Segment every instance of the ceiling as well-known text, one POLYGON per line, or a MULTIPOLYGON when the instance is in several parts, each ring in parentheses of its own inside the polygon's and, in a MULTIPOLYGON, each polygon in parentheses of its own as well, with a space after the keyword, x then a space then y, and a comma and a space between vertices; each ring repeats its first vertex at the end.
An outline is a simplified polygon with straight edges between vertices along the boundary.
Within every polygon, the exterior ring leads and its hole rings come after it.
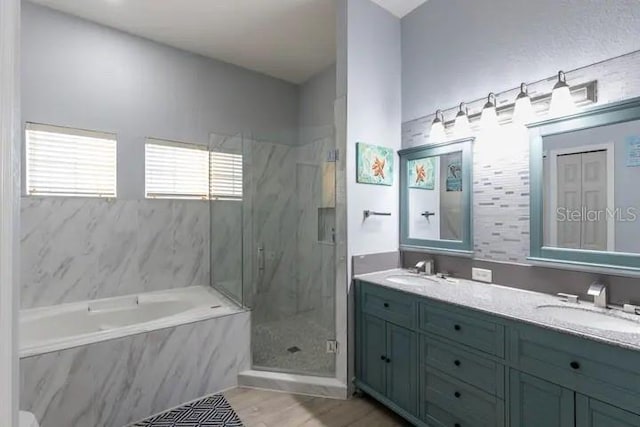
POLYGON ((386 9, 399 18, 403 17, 411 12, 419 6, 426 2, 428 0, 371 0, 375 3, 386 9))
MULTIPOLYGON (((301 83, 334 63, 336 55, 336 5, 334 0, 31 0, 37 3, 148 39, 234 64, 294 83, 301 83)), ((414 0, 384 0, 388 3, 414 3, 414 0)))

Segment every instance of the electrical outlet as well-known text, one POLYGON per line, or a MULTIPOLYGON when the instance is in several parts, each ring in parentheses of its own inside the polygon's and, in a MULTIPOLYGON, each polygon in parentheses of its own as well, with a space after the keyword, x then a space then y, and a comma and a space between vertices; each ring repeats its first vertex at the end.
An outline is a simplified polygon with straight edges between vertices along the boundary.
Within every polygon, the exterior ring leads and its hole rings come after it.
POLYGON ((489 283, 492 283, 492 270, 476 268, 472 268, 472 280, 489 283))
POLYGON ((338 351, 338 345, 337 341, 333 340, 327 340, 326 343, 326 352, 329 353, 337 353, 338 351))

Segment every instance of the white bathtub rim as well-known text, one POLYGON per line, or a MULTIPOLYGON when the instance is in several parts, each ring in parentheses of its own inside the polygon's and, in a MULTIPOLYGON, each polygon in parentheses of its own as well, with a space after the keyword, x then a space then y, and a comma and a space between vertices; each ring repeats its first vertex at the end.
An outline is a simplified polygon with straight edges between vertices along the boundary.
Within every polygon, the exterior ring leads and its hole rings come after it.
MULTIPOLYGON (((119 327, 103 331, 81 334, 66 338, 47 340, 30 345, 19 344, 19 358, 21 359, 58 351, 70 349, 94 343, 116 339, 189 324, 205 320, 229 316, 234 314, 246 312, 247 310, 232 303, 211 288, 204 286, 193 286, 195 287, 181 288, 145 293, 145 298, 161 297, 163 295, 179 294, 184 291, 207 292, 220 299, 222 305, 216 308, 204 307, 195 308, 179 314, 136 324, 119 327)), ((57 313, 70 312, 88 308, 89 301, 83 301, 52 306, 21 310, 21 318, 30 319, 37 318, 50 311, 54 306, 57 313)), ((111 299, 107 298, 99 300, 92 300, 91 302, 111 299)))

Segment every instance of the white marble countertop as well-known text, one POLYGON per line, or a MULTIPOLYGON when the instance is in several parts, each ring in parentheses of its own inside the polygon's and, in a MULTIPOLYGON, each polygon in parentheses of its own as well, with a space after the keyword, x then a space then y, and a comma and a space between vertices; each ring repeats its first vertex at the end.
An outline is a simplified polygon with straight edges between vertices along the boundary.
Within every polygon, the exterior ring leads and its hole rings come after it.
POLYGON ((403 285, 391 282, 387 277, 412 274, 405 269, 395 269, 367 274, 357 275, 354 278, 396 290, 476 310, 490 314, 534 324, 546 328, 634 350, 640 351, 640 316, 626 313, 619 309, 596 309, 591 302, 580 301, 579 304, 564 302, 557 296, 498 285, 476 282, 458 278, 443 279, 432 276, 422 280, 425 284, 417 285, 403 285), (637 322, 638 326, 637 332, 631 333, 605 330, 567 322, 550 317, 536 308, 543 305, 566 306, 611 314, 617 317, 637 322))

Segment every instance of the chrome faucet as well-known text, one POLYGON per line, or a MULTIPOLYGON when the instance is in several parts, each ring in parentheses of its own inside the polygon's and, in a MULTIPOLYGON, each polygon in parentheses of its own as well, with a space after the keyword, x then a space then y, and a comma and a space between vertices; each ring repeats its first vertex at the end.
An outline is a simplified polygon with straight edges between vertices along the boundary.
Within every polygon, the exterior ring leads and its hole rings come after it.
POLYGON ((431 259, 426 259, 422 261, 419 261, 415 266, 415 270, 417 274, 421 273, 427 275, 433 275, 434 265, 434 261, 431 259))
POLYGON ((606 285, 602 283, 596 281, 591 284, 588 290, 587 294, 594 297, 594 306, 601 308, 607 308, 607 294, 606 285))

